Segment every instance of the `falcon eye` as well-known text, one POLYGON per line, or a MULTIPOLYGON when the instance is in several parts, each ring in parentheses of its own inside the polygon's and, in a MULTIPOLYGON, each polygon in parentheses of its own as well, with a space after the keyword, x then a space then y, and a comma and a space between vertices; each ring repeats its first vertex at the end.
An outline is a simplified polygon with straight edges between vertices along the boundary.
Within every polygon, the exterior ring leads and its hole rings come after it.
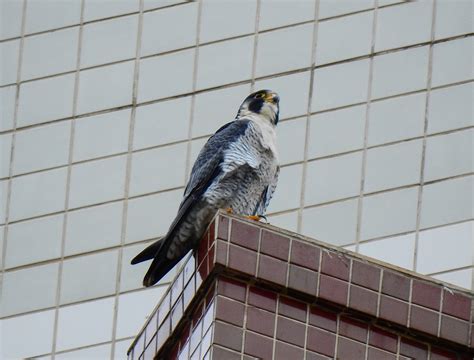
POLYGON ((262 98, 264 98, 265 94, 263 93, 259 93, 255 95, 256 100, 257 99, 262 98))

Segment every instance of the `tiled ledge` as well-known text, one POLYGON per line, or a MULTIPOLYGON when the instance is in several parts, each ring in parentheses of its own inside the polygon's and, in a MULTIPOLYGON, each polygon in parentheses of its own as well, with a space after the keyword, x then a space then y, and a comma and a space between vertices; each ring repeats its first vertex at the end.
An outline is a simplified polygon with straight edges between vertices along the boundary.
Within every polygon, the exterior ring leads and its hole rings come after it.
MULTIPOLYGON (((189 256, 164 297, 130 348, 129 359, 143 359, 162 358, 182 358, 185 344, 187 354, 184 358, 213 358, 205 351, 219 345, 218 333, 228 331, 240 332, 228 326, 242 327, 244 319, 249 320, 249 314, 240 309, 256 306, 249 303, 252 292, 267 293, 262 299, 277 299, 279 308, 290 302, 288 315, 283 312, 283 322, 287 322, 294 310, 300 308, 300 325, 289 322, 287 326, 304 326, 302 345, 300 336, 293 341, 282 339, 309 352, 312 345, 309 333, 317 331, 309 327, 313 313, 323 312, 325 317, 333 317, 337 328, 336 336, 353 338, 358 331, 343 334, 340 327, 346 323, 358 323, 357 328, 364 328, 367 337, 366 346, 370 354, 368 333, 389 331, 385 337, 398 339, 395 355, 402 359, 404 346, 432 353, 432 359, 444 352, 452 351, 452 356, 438 358, 467 358, 474 341, 473 312, 474 297, 471 293, 418 274, 268 225, 247 221, 242 218, 220 213, 214 220, 200 244, 196 258, 189 256)), ((240 338, 240 348, 222 344, 227 350, 247 353, 240 338)), ((345 349, 334 347, 324 355, 332 357, 345 349)), ((272 337, 274 351, 278 334, 265 334, 272 337)), ((266 311, 276 311, 259 304, 266 311)), ((251 331, 246 339, 253 336, 251 331)))

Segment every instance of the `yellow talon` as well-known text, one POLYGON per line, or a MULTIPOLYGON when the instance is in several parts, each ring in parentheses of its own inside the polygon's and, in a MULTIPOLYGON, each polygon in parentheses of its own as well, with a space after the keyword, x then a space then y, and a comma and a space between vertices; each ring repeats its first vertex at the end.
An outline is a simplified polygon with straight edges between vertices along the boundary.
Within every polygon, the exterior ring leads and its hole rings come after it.
POLYGON ((232 207, 231 209, 230 207, 226 209, 226 211, 228 214, 232 214, 233 212, 232 207))
POLYGON ((262 217, 257 215, 248 215, 250 216, 246 216, 246 218, 251 219, 249 220, 260 221, 262 217))

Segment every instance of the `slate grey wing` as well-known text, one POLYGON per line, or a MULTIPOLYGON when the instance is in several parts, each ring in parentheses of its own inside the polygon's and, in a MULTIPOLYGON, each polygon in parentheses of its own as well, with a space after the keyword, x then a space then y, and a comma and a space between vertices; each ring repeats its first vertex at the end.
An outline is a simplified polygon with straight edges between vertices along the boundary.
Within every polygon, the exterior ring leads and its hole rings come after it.
POLYGON ((266 211, 273 196, 275 190, 277 186, 280 169, 280 167, 278 166, 273 179, 271 183, 265 188, 254 212, 253 215, 265 215, 266 211))
POLYGON ((195 247, 218 209, 210 204, 204 199, 203 195, 209 187, 223 175, 223 163, 226 151, 232 143, 238 142, 240 137, 245 133, 249 125, 249 120, 236 120, 221 127, 207 142, 199 154, 194 166, 176 217, 170 227, 165 237, 145 249, 132 260, 132 265, 153 258, 153 261, 144 278, 143 282, 144 286, 151 286, 157 282, 186 255, 188 251, 195 247))

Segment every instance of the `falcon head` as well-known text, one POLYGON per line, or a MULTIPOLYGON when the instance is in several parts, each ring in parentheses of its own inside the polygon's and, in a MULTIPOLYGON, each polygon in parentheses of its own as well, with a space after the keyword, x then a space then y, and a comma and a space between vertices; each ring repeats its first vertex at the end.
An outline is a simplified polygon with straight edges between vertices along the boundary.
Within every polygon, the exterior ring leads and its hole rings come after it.
POLYGON ((238 111, 237 118, 240 118, 257 114, 267 120, 273 125, 276 126, 279 120, 279 96, 274 92, 270 90, 260 90, 249 95, 243 102, 238 111))

